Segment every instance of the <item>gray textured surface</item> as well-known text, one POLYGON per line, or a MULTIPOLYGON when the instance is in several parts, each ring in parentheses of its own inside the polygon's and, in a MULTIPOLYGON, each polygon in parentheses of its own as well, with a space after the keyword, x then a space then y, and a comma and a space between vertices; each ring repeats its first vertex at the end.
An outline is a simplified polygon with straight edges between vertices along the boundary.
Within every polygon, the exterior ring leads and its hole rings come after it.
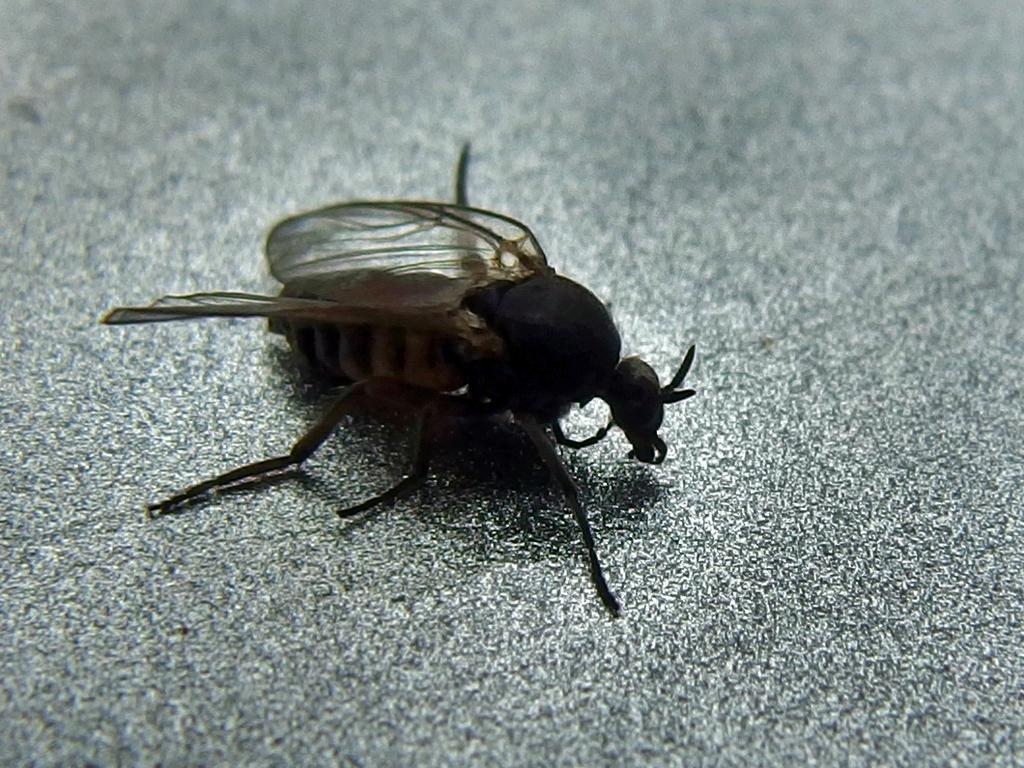
POLYGON ((96 3, 4 2, 0 3, 2 380, 0 630, 0 763, 344 763, 356 765, 793 763, 1010 764, 1024 759, 1021 349, 1024 341, 1024 11, 1018 2, 871 2, 697 3, 397 3, 96 3), (627 462, 621 435, 567 461, 583 485, 609 578, 625 605, 623 619, 610 621, 590 589, 574 525, 520 440, 500 432, 443 452, 430 488, 369 521, 341 525, 332 510, 381 488, 399 471, 401 434, 362 420, 323 450, 302 479, 223 496, 172 518, 147 523, 141 504, 199 477, 286 448, 315 414, 261 323, 230 322, 119 330, 95 325, 103 309, 173 291, 267 288, 259 247, 265 228, 282 215, 344 197, 447 197, 454 154, 463 138, 473 138, 472 201, 531 222, 554 264, 610 301, 629 347, 667 372, 691 339, 700 345, 693 381, 701 394, 668 416, 669 461, 658 469, 627 462))

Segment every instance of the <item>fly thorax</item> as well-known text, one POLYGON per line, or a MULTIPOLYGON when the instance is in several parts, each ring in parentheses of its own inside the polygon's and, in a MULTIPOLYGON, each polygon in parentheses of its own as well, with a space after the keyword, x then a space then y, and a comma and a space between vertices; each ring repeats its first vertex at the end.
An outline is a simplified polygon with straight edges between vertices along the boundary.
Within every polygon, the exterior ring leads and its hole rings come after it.
POLYGON ((505 342, 505 355, 480 369, 478 389, 507 402, 509 408, 552 418, 569 404, 589 399, 599 391, 611 375, 619 359, 621 341, 609 313, 600 300, 581 285, 562 277, 552 275, 534 277, 518 283, 500 284, 483 289, 467 299, 466 305, 481 316, 505 342))

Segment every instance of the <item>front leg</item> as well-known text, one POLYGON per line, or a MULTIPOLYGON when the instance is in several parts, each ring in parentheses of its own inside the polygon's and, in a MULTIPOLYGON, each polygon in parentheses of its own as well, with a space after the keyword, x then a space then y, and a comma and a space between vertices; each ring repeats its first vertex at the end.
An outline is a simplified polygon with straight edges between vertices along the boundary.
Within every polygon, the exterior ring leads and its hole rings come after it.
POLYGON ((614 424, 610 422, 604 427, 598 429, 596 433, 590 437, 580 440, 576 440, 566 436, 557 418, 551 425, 557 444, 576 449, 588 447, 595 444, 601 440, 607 435, 614 424))
POLYGON ((603 604, 613 617, 620 616, 620 603, 609 588, 597 555, 594 539, 588 519, 579 501, 579 494, 577 486, 563 464, 554 447, 540 425, 533 418, 526 416, 517 416, 516 420, 532 441, 543 461, 562 490, 579 526, 584 541, 589 563, 592 581, 603 604))

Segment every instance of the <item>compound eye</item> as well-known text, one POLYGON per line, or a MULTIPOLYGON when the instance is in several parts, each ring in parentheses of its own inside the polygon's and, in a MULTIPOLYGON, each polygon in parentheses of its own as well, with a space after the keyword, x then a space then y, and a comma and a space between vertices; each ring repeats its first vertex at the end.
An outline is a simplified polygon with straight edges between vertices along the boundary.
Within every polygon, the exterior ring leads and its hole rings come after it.
POLYGON ((617 379, 630 389, 636 387, 643 391, 651 390, 660 391, 660 386, 657 374, 648 364, 638 357, 633 356, 621 359, 616 369, 617 379))
POLYGON ((614 420, 623 430, 636 436, 643 435, 648 438, 655 434, 663 419, 663 407, 657 375, 651 367, 637 357, 631 357, 622 359, 617 367, 609 392, 608 402, 611 406, 614 420))

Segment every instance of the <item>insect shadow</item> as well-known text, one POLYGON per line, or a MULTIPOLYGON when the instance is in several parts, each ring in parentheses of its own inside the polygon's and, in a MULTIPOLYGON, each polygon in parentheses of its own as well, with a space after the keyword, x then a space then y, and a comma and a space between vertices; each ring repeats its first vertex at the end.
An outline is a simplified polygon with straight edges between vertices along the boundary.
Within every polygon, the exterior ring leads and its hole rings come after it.
MULTIPOLYGON (((480 556, 508 560, 526 557, 535 560, 562 558, 578 545, 578 530, 553 501, 559 499, 548 472, 531 444, 514 425, 498 420, 464 420, 433 447, 431 479, 399 507, 405 513, 460 540, 480 556)), ((412 434, 407 425, 397 420, 384 421, 370 415, 354 413, 325 448, 316 467, 300 468, 264 479, 272 484, 293 480, 325 502, 342 506, 357 501, 347 480, 346 457, 351 452, 379 457, 380 472, 374 474, 380 484, 386 485, 412 449, 412 434)), ((597 518, 605 531, 641 531, 647 524, 650 507, 665 496, 665 489, 645 466, 617 461, 598 464, 588 457, 572 454, 566 459, 586 490, 587 501, 605 512, 597 518)), ((266 346, 265 356, 273 387, 286 391, 294 407, 304 409, 317 405, 332 391, 319 377, 297 365, 293 350, 276 344, 266 346)), ((351 535, 373 521, 376 509, 342 521, 345 535, 351 535)), ((263 486, 259 478, 224 489, 221 493, 245 492, 263 486)))
MULTIPOLYGON (((558 498, 547 470, 526 438, 509 423, 476 421, 459 424, 433 447, 430 480, 398 505, 398 514, 412 515, 423 524, 442 531, 447 538, 456 538, 483 559, 499 559, 503 561, 561 559, 578 547, 578 529, 552 501, 558 498)), ((356 413, 345 422, 344 441, 326 450, 322 463, 306 472, 289 474, 325 503, 343 506, 359 499, 346 478, 345 456, 353 452, 380 459, 380 472, 374 472, 374 482, 383 486, 393 481, 395 458, 404 459, 412 450, 410 430, 398 424, 383 424, 374 417, 356 413)), ((572 457, 569 463, 586 490, 586 501, 606 511, 596 518, 603 530, 639 531, 647 525, 649 508, 666 494, 647 468, 631 464, 597 465, 590 458, 572 457)), ((350 535, 372 521, 380 506, 343 522, 345 535, 350 535)))

